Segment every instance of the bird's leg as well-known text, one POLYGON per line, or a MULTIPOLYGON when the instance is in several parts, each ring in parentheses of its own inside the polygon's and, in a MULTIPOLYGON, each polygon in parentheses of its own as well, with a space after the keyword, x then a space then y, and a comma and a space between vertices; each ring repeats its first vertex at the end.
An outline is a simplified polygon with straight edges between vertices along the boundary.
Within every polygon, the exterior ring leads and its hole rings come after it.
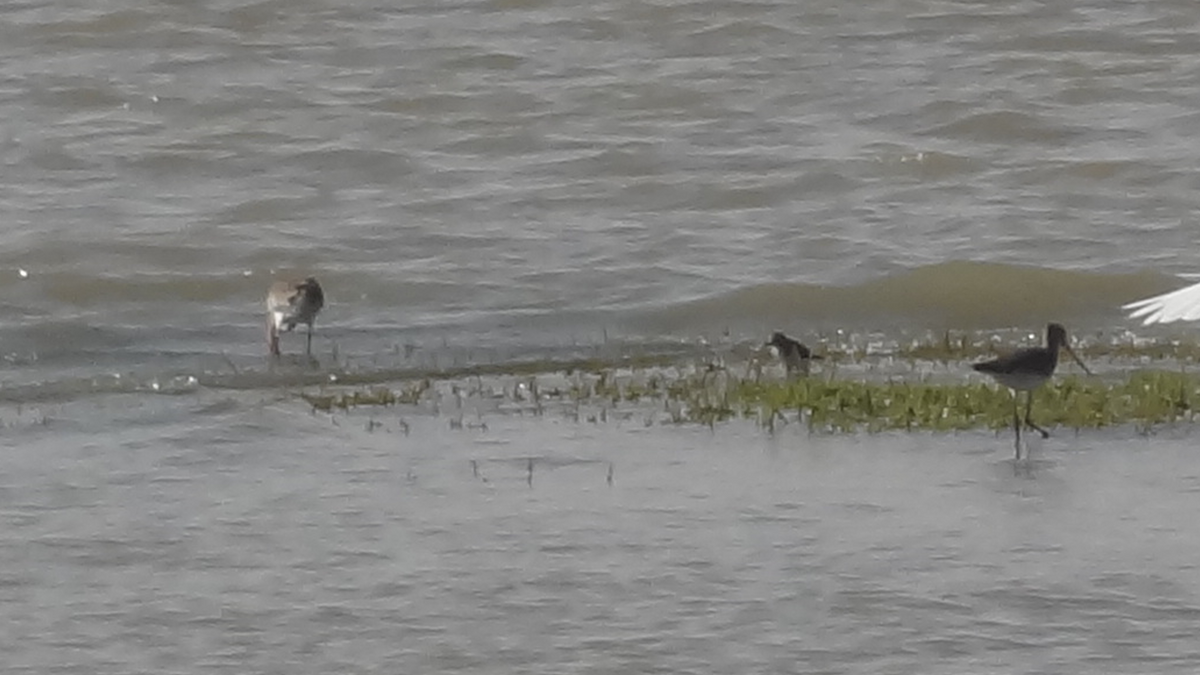
POLYGON ((1020 461, 1020 424, 1018 392, 1013 390, 1013 422, 1015 438, 1015 460, 1020 461))
POLYGON ((1025 417, 1025 422, 1027 426, 1039 432, 1043 439, 1049 438, 1050 434, 1044 429, 1035 424, 1031 419, 1032 397, 1034 392, 1031 390, 1027 392, 1027 403, 1025 417))
POLYGON ((781 352, 782 358, 785 366, 786 376, 789 380, 797 376, 798 371, 802 370, 802 361, 794 354, 790 350, 785 352, 781 352))
POLYGON ((280 356, 279 340, 278 331, 272 317, 268 316, 267 321, 267 337, 269 353, 274 356, 280 356))
POLYGON ((308 324, 307 338, 306 355, 311 356, 311 348, 313 329, 313 324, 308 324))

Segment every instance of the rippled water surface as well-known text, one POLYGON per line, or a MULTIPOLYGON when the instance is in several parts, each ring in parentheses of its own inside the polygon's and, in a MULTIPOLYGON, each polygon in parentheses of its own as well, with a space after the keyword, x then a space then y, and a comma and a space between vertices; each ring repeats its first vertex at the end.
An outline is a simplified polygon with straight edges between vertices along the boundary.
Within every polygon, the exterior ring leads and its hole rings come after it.
POLYGON ((1032 468, 1014 474, 1009 439, 988 434, 812 437, 792 429, 773 435, 741 422, 702 430, 642 416, 595 421, 486 403, 469 415, 442 408, 315 416, 295 394, 338 378, 397 385, 470 367, 653 355, 689 359, 745 349, 777 327, 819 343, 887 344, 948 331, 1027 333, 1058 319, 1085 341, 1192 336, 1188 325, 1143 330, 1121 315, 1119 304, 1185 283, 1173 276, 1197 270, 1198 12, 1191 2, 1058 4, 1027 2, 442 2, 390 7, 353 0, 122 3, 27 0, 6 5, 0 25, 0 412, 5 448, 0 460, 1 649, 12 672, 1195 672, 1199 609, 1192 519, 1198 473, 1189 426, 1143 437, 1130 428, 1077 436, 1062 429, 1036 450, 1032 468), (316 274, 330 299, 316 326, 314 363, 295 356, 304 338, 286 335, 280 364, 265 359, 261 297, 272 277, 316 274))
POLYGON ((124 427, 118 439, 94 439, 67 419, 19 433, 0 470, 4 520, 0 591, 8 628, 0 645, 13 672, 585 672, 1124 672, 1191 672, 1197 661, 1196 524, 1191 514, 1200 481, 1200 461, 1191 434, 1154 437, 1060 433, 1033 448, 1035 461, 1014 473, 1008 442, 987 433, 817 437, 789 429, 772 437, 743 422, 719 428, 647 428, 638 419, 597 424, 547 417, 493 415, 456 430, 437 417, 381 418, 366 428, 366 416, 313 417, 287 401, 248 401, 210 394, 200 396, 186 421, 164 425, 154 402, 109 398, 57 411, 69 419, 102 407, 124 427))

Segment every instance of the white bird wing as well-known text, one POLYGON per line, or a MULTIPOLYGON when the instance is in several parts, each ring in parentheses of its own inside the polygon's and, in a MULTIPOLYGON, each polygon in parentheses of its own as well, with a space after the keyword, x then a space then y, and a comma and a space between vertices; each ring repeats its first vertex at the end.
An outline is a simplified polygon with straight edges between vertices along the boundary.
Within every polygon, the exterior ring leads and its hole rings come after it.
POLYGON ((1200 320, 1200 283, 1124 305, 1123 309, 1130 311, 1130 318, 1143 318, 1143 326, 1155 323, 1166 323, 1182 320, 1189 321, 1200 320))

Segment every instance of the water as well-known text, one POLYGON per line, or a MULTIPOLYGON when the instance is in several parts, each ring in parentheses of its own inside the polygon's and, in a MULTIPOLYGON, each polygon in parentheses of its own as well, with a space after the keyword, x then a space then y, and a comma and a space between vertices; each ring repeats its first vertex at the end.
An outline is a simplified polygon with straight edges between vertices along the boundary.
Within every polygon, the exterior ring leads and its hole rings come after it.
POLYGON ((812 342, 885 343, 955 331, 1014 335, 1060 320, 1085 341, 1191 335, 1189 326, 1141 329, 1121 315, 1119 304, 1185 283, 1173 275, 1196 271, 1195 86, 1192 4, 1051 6, 1035 3, 552 2, 508 0, 391 8, 363 2, 58 3, 30 0, 9 6, 0 34, 0 355, 0 421, 5 429, 0 475, 2 645, 12 672, 1003 672, 1194 671, 1197 600, 1189 511, 1196 473, 1188 427, 1142 438, 1129 428, 1076 436, 1062 429, 1037 449, 1034 470, 1014 475, 1009 437, 988 434, 819 437, 731 422, 711 430, 676 426, 641 409, 594 424, 558 410, 536 415, 485 395, 463 414, 445 392, 438 407, 315 415, 294 394, 322 383, 454 380, 465 366, 667 355, 689 360, 742 352, 779 327, 812 342), (317 323, 315 365, 295 356, 303 337, 285 336, 283 363, 266 360, 261 299, 272 277, 314 273, 331 301, 317 323))
POLYGON ((1057 436, 1035 447, 1032 467, 1014 474, 1008 443, 989 434, 812 437, 794 428, 770 437, 748 423, 661 431, 635 419, 598 424, 516 415, 489 415, 486 429, 451 429, 437 416, 407 416, 407 431, 390 415, 369 431, 359 418, 310 416, 285 399, 238 405, 229 395, 205 394, 185 422, 154 425, 157 410, 137 400, 108 402, 124 431, 119 444, 47 430, 8 450, 1 474, 5 519, 1 592, 6 610, 5 658, 14 672, 374 672, 390 670, 576 672, 1094 672, 1119 665, 1124 671, 1189 672, 1195 665, 1197 530, 1190 506, 1200 483, 1200 466, 1190 433, 1144 438, 1124 432, 1057 436), (277 443, 246 441, 274 429, 277 443))

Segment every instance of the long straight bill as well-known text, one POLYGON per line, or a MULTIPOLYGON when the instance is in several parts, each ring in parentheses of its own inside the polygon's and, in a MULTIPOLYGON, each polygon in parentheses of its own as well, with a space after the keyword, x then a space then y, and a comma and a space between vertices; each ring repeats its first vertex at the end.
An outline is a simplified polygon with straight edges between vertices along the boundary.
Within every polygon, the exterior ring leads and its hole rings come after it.
POLYGON ((1089 376, 1093 374, 1091 372, 1083 362, 1072 349, 1070 346, 1064 344, 1063 347, 1067 352, 1074 360, 1089 376))

